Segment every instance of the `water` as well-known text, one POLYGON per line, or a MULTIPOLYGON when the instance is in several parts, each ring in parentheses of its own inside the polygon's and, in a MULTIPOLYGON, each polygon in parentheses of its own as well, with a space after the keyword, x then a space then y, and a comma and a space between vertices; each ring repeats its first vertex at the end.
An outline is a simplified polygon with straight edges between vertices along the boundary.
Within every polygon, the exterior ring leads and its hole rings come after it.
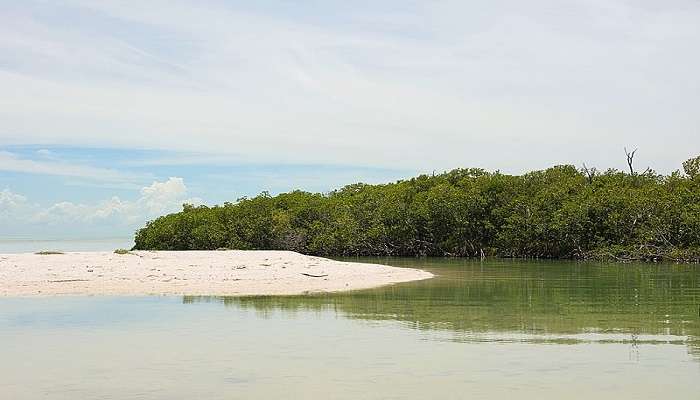
POLYGON ((700 399, 700 268, 696 265, 622 264, 398 259, 369 259, 401 266, 419 266, 440 275, 436 279, 348 293, 305 297, 220 298, 205 297, 93 297, 0 299, 0 399, 176 399, 323 398, 354 399, 395 398, 500 399, 510 397, 521 399, 700 399))
POLYGON ((133 247, 134 243, 132 238, 125 238, 121 237, 111 238, 73 239, 35 239, 23 237, 0 237, 0 254, 5 253, 20 253, 44 251, 58 251, 67 252, 90 251, 111 251, 121 248, 129 249, 133 247))

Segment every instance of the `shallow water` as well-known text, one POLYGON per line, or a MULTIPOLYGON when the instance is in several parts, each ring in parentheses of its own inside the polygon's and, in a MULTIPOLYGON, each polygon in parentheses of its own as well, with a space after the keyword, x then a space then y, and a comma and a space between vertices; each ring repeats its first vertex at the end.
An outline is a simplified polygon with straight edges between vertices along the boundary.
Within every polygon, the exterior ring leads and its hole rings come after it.
POLYGON ((96 297, 0 299, 0 399, 117 399, 380 398, 563 399, 617 399, 700 398, 700 268, 696 265, 632 265, 559 262, 470 261, 437 259, 362 259, 402 266, 418 266, 438 274, 437 279, 335 295, 266 298, 156 297, 120 298, 96 297))
POLYGON ((5 253, 22 253, 44 251, 60 251, 64 252, 93 251, 112 251, 120 248, 131 249, 134 245, 133 238, 125 238, 121 237, 113 238, 73 239, 36 239, 25 237, 0 237, 0 254, 5 253))

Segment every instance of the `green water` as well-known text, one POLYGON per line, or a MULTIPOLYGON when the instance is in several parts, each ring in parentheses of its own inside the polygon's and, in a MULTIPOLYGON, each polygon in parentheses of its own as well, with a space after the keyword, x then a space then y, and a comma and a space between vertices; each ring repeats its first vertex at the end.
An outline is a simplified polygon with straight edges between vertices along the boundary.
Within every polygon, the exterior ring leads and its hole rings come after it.
POLYGON ((498 399, 510 396, 520 399, 617 399, 700 398, 700 267, 696 265, 614 264, 559 262, 472 261, 440 259, 360 259, 372 262, 426 268, 438 276, 429 280, 341 294, 295 297, 230 298, 190 297, 0 299, 0 392, 13 399, 131 398, 140 399, 204 398, 212 399, 265 398, 473 398, 498 399))

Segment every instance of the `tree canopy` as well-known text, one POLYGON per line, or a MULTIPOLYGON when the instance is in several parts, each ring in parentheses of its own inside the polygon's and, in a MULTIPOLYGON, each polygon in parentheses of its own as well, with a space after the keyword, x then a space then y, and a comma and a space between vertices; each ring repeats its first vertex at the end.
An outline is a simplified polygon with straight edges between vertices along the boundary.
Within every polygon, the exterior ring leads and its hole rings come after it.
POLYGON ((627 173, 612 169, 602 172, 586 167, 579 169, 571 165, 563 165, 519 175, 511 175, 474 168, 454 170, 437 175, 424 175, 387 184, 352 184, 326 194, 293 191, 272 196, 266 193, 213 207, 184 205, 183 211, 157 218, 136 232, 135 249, 179 250, 228 248, 235 249, 279 249, 326 256, 360 255, 573 258, 610 258, 622 260, 663 260, 696 261, 700 260, 700 178, 699 157, 683 163, 685 174, 678 171, 665 176, 648 169, 643 173, 627 173))

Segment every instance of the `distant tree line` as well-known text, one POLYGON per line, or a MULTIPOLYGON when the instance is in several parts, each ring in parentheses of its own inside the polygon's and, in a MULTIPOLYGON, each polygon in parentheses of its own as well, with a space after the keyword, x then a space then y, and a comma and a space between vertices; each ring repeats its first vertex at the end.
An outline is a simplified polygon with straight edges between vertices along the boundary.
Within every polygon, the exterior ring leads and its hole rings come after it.
POLYGON ((351 255, 505 257, 641 260, 700 261, 700 157, 683 162, 684 172, 676 171, 665 177, 649 169, 639 174, 633 170, 633 153, 628 153, 629 173, 616 170, 599 171, 594 168, 563 165, 519 175, 511 175, 479 169, 459 169, 433 176, 424 175, 394 183, 373 185, 359 183, 325 194, 294 191, 273 196, 266 193, 213 207, 184 205, 183 211, 157 218, 136 232, 135 249, 179 250, 228 248, 233 249, 278 249, 325 256, 347 256, 351 255))

